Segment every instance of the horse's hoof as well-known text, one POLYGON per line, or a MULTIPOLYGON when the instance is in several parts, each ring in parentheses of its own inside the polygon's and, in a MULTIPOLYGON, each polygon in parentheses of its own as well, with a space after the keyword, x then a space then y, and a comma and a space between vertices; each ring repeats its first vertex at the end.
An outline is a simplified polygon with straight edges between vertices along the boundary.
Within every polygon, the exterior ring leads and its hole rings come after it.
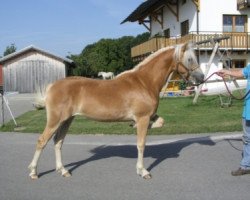
POLYGON ((31 174, 33 175, 30 175, 31 180, 37 180, 38 178, 39 177, 35 174, 31 174))
POLYGON ((147 174, 143 176, 143 180, 144 179, 148 180, 152 178, 152 175, 151 174, 147 174))
POLYGON ((62 175, 62 176, 66 178, 71 177, 71 174, 68 172, 67 172, 62 175))

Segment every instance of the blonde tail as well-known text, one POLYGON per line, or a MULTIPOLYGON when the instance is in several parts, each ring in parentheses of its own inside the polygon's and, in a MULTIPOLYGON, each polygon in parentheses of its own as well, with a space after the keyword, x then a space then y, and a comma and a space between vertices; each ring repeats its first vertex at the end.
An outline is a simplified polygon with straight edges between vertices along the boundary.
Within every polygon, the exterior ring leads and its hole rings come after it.
POLYGON ((45 103, 46 95, 46 91, 48 91, 48 90, 51 86, 53 84, 50 84, 46 86, 44 85, 45 86, 40 86, 40 87, 36 89, 36 96, 34 104, 33 102, 34 107, 38 110, 45 109, 46 105, 45 103))

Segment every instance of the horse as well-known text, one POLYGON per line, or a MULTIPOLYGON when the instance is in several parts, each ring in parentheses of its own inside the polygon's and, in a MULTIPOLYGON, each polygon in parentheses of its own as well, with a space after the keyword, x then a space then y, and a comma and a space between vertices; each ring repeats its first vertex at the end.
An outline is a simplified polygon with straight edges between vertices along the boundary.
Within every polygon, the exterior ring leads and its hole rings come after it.
POLYGON ((98 77, 101 76, 102 76, 104 80, 109 79, 113 79, 114 77, 114 73, 112 72, 100 72, 98 73, 98 77))
POLYGON ((199 83, 203 81, 204 75, 199 66, 191 43, 186 43, 180 45, 162 48, 149 56, 133 68, 120 74, 115 78, 111 80, 100 80, 81 77, 70 77, 59 80, 47 87, 45 101, 47 118, 47 122, 44 130, 37 140, 36 149, 32 160, 29 166, 31 179, 38 179, 37 166, 41 153, 54 134, 54 143, 56 162, 56 171, 60 173, 63 177, 71 177, 70 172, 62 165, 62 155, 61 150, 64 139, 71 123, 76 115, 82 115, 94 120, 107 122, 116 121, 133 121, 136 123, 137 139, 137 154, 136 173, 145 179, 151 179, 151 174, 144 166, 143 158, 146 141, 146 136, 150 121, 156 114, 159 102, 159 94, 167 79, 170 74, 175 71, 185 80, 194 83, 199 83))

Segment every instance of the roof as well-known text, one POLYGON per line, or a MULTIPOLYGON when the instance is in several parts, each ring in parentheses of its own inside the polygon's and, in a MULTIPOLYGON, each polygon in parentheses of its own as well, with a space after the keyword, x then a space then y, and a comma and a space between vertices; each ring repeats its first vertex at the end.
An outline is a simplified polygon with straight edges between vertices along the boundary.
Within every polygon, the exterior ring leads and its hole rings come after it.
POLYGON ((178 0, 146 0, 146 1, 140 4, 128 17, 121 22, 121 24, 122 24, 129 21, 129 22, 133 22, 146 18, 152 10, 158 9, 160 7, 168 3, 172 5, 176 5, 177 1, 178 0))
POLYGON ((29 46, 21 50, 8 55, 3 57, 3 58, 0 59, 0 64, 3 64, 8 61, 15 58, 28 52, 34 52, 32 51, 38 52, 45 55, 49 57, 51 57, 62 62, 72 65, 74 65, 74 61, 70 60, 71 59, 61 57, 44 50, 36 47, 32 45, 30 46, 29 46))

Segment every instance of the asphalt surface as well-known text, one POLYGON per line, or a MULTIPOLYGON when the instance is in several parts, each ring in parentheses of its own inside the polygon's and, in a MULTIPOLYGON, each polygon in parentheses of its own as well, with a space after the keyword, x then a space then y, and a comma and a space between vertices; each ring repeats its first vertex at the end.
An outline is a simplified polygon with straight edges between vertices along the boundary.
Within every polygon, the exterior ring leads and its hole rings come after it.
POLYGON ((11 115, 11 113, 14 117, 15 118, 28 111, 34 109, 33 103, 35 100, 35 94, 24 94, 10 93, 5 95, 4 96, 4 100, 1 95, 0 98, 0 125, 1 125, 13 119, 11 115))
POLYGON ((7 200, 23 200, 27 199, 38 200, 58 199, 63 200, 86 199, 101 200, 122 199, 137 199, 152 200, 150 199, 164 200, 168 199, 175 200, 189 199, 196 200, 231 200, 249 199, 250 193, 250 175, 246 175, 241 177, 235 177, 231 176, 230 171, 237 168, 241 157, 242 141, 241 143, 241 133, 210 134, 165 136, 149 136, 145 156, 145 167, 150 170, 153 176, 152 180, 144 180, 136 174, 135 168, 137 151, 135 144, 135 136, 84 136, 68 135, 63 146, 63 161, 67 169, 72 173, 72 177, 68 178, 64 178, 55 172, 55 159, 53 145, 52 141, 48 144, 41 157, 38 168, 39 179, 35 181, 30 180, 28 176, 29 172, 27 167, 32 158, 38 134, 0 133, 0 199, 7 200))

